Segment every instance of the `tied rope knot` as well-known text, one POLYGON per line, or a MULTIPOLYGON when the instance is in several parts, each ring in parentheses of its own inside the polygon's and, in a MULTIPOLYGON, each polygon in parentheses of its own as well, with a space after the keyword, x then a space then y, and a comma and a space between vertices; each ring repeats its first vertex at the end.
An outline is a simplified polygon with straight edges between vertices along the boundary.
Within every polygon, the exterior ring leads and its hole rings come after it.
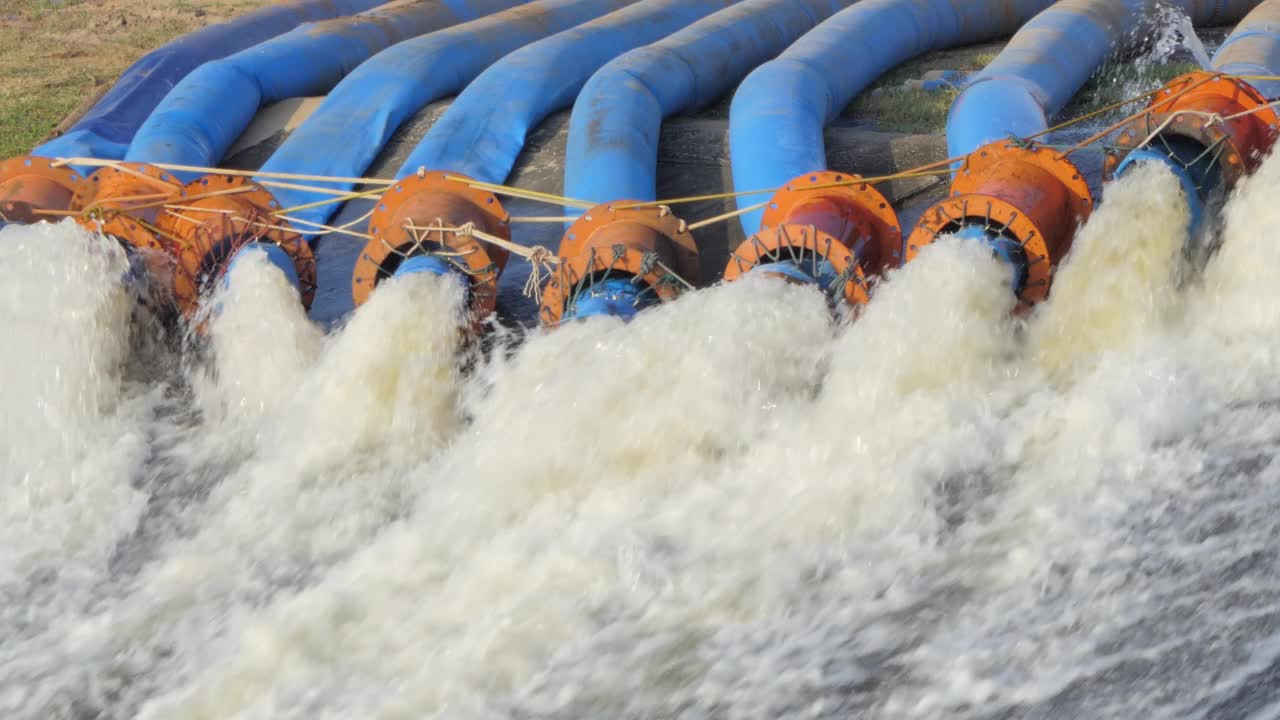
POLYGON ((530 265, 530 272, 527 278, 523 291, 524 296, 532 298, 537 303, 541 304, 542 287, 544 274, 549 274, 552 266, 555 262, 555 255, 546 247, 539 244, 530 248, 526 258, 530 265))

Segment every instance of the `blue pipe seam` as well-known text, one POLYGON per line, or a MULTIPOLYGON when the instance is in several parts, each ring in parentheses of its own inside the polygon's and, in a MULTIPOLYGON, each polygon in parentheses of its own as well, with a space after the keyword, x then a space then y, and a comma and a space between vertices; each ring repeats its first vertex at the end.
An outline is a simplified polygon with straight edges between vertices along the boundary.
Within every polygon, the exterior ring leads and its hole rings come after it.
POLYGON ((569 129, 565 165, 564 194, 596 202, 656 199, 656 168, 661 125, 664 117, 705 106, 730 89, 752 68, 783 51, 791 42, 854 0, 749 0, 715 13, 656 43, 629 52, 608 63, 588 80, 574 106, 569 129))
MULTIPOLYGON (((826 168, 823 128, 860 92, 895 65, 925 52, 1002 37, 1015 31, 1021 23, 1051 4, 1050 0, 865 0, 822 22, 774 60, 757 68, 740 86, 733 99, 730 116, 730 143, 734 189, 751 190, 778 187, 800 175, 826 168)), ((758 229, 764 212, 747 213, 739 220, 748 236, 758 229)), ((754 204, 765 197, 746 198, 742 204, 754 204)))
POLYGON ((570 104, 590 76, 604 64, 630 49, 651 43, 713 12, 733 4, 737 0, 646 0, 573 29, 560 33, 513 52, 484 72, 462 93, 426 135, 400 169, 397 179, 413 174, 420 167, 463 174, 479 180, 500 183, 507 178, 523 146, 528 133, 549 114, 570 104))
MULTIPOLYGON (((636 0, 542 0, 394 45, 365 62, 339 83, 315 111, 262 166, 262 171, 349 177, 361 177, 399 127, 417 111, 432 101, 461 92, 477 75, 506 54, 536 40, 570 28, 632 3, 636 0)), ((273 191, 283 207, 302 205, 328 197, 307 191, 279 189, 273 191)), ((340 207, 335 203, 295 213, 300 219, 321 223, 327 222, 340 207)), ((336 189, 351 190, 354 184, 332 184, 336 189)))
MULTIPOLYGON (((1048 129, 1047 119, 1062 108, 1106 59, 1133 40, 1158 6, 1153 0, 1062 0, 1027 23, 1011 40, 1004 50, 974 78, 951 106, 947 125, 948 155, 965 155, 984 144, 1013 135, 1023 138, 1048 129)), ((1235 20, 1256 4, 1258 0, 1225 0, 1209 3, 1198 0, 1179 0, 1172 4, 1190 16, 1194 24, 1235 20)))
POLYGON ((307 0, 277 5, 252 12, 223 23, 209 26, 183 36, 145 55, 124 72, 109 91, 65 134, 36 148, 32 154, 44 157, 91 157, 114 160, 123 158, 138 128, 176 84, 202 64, 242 50, 286 32, 305 22, 352 14, 377 6, 385 0, 307 0))
MULTIPOLYGON (((139 130, 125 158, 130 161, 155 163, 162 162, 206 166, 215 165, 252 120, 261 105, 291 97, 324 93, 371 55, 399 41, 520 4, 523 0, 415 0, 328 22, 310 24, 225 59, 205 65, 189 75, 169 94, 139 130)), ((196 173, 175 173, 185 179, 192 179, 196 173)))
MULTIPOLYGON (((1253 75, 1272 76, 1280 74, 1280 3, 1275 0, 1266 0, 1246 16, 1218 49, 1212 60, 1215 70, 1232 75, 1253 75)), ((1269 100, 1280 98, 1280 81, 1270 80, 1249 80, 1250 84, 1269 100)))

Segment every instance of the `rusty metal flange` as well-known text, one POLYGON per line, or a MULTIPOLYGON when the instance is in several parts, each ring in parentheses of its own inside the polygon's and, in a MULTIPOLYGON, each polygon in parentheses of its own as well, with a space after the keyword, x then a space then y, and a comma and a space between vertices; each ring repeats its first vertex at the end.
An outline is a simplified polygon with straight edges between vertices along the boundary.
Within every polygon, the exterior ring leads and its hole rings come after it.
POLYGON ((73 168, 63 166, 54 167, 51 159, 32 156, 23 156, 0 161, 0 222, 33 223, 51 218, 36 211, 42 210, 59 211, 69 210, 76 190, 83 179, 73 168))
POLYGON ((864 261, 861 268, 866 274, 879 275, 888 269, 900 266, 903 261, 902 231, 898 217, 887 198, 875 187, 866 183, 839 184, 861 179, 860 175, 823 171, 802 175, 792 180, 772 197, 764 212, 761 227, 767 228, 785 224, 807 225, 815 210, 822 213, 821 204, 826 202, 832 206, 828 212, 832 215, 830 227, 819 227, 851 248, 864 261))
POLYGON ((612 275, 631 278, 633 282, 643 285, 656 296, 659 302, 669 302, 679 296, 682 286, 678 280, 669 276, 666 270, 648 260, 649 252, 617 245, 617 249, 590 247, 570 257, 562 258, 542 292, 539 319, 543 325, 554 326, 560 323, 579 284, 586 278, 600 278, 612 275))
POLYGON ((851 250, 833 236, 812 226, 785 224, 766 228, 744 241, 731 254, 724 273, 724 281, 731 282, 739 279, 759 265, 782 260, 800 260, 807 258, 828 262, 844 280, 836 298, 852 305, 864 305, 870 297, 867 279, 851 250))
POLYGON ((1222 145, 1218 163, 1228 189, 1244 176, 1254 171, 1275 142, 1280 128, 1280 116, 1260 93, 1245 81, 1198 70, 1178 78, 1151 101, 1149 112, 1118 129, 1114 143, 1118 149, 1108 149, 1104 167, 1105 178, 1110 179, 1125 156, 1159 133, 1191 139, 1207 148, 1222 145))
POLYGON ((1044 232, 1017 206, 1003 199, 987 195, 971 194, 948 198, 929 208, 908 240, 909 246, 920 248, 934 241, 939 235, 960 227, 966 219, 980 218, 985 220, 990 227, 1003 229, 1002 235, 1018 242, 1022 247, 1027 259, 1027 277, 1019 294, 1019 307, 1024 310, 1045 299, 1048 295, 1054 264, 1049 255, 1044 232))
POLYGON ((163 210, 163 205, 179 201, 185 194, 185 186, 172 174, 149 165, 136 163, 121 163, 121 165, 101 168, 79 184, 72 200, 71 209, 80 213, 79 223, 89 229, 112 236, 134 249, 149 251, 166 251, 170 242, 156 231, 156 222, 163 210))
POLYGON ((357 259, 352 278, 352 295, 357 307, 367 301, 379 282, 393 275, 401 260, 414 254, 438 251, 470 278, 470 311, 475 321, 487 316, 496 308, 498 279, 510 256, 506 250, 486 243, 469 234, 429 229, 433 227, 458 228, 471 223, 479 230, 506 240, 511 239, 508 216, 495 194, 468 186, 468 179, 455 173, 428 172, 406 178, 390 187, 379 200, 371 216, 368 231, 372 237, 357 259))
POLYGON ((596 206, 588 210, 570 226, 562 239, 558 252, 561 257, 568 258, 586 254, 587 249, 594 248, 600 252, 619 244, 645 252, 657 252, 672 269, 686 279, 695 280, 699 277, 700 263, 696 242, 682 220, 674 215, 666 206, 648 205, 633 207, 636 201, 623 200, 596 206))
POLYGON ((179 209, 169 209, 157 219, 157 226, 175 241, 176 266, 173 278, 174 296, 184 315, 189 318, 197 311, 201 297, 224 274, 237 252, 249 243, 271 243, 283 249, 292 260, 299 280, 302 304, 309 309, 316 291, 316 262, 310 246, 300 234, 291 230, 283 220, 271 214, 279 205, 269 192, 247 178, 208 174, 186 185, 186 198, 179 209))

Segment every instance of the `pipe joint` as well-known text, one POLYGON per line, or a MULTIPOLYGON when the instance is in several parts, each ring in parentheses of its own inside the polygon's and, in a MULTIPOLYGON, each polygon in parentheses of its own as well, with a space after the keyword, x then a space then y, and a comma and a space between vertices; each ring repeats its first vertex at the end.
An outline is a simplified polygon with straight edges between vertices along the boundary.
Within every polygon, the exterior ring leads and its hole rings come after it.
POLYGON ((1163 153, 1182 164, 1196 178, 1201 202, 1219 181, 1228 191, 1244 176, 1254 171, 1272 147, 1280 130, 1280 118, 1261 93, 1243 80, 1207 72, 1192 72, 1174 81, 1150 102, 1148 112, 1121 128, 1114 144, 1119 148, 1108 151, 1104 170, 1108 179, 1114 177, 1128 155, 1135 150, 1147 148, 1163 153))
POLYGON ((852 304, 864 304, 869 298, 869 281, 902 264, 904 257, 901 229, 896 214, 885 197, 870 184, 856 182, 860 176, 824 171, 805 174, 794 179, 772 197, 764 213, 761 230, 741 244, 731 255, 724 274, 725 281, 733 281, 747 274, 759 274, 815 285, 834 298, 852 304))
POLYGON ((202 297, 230 272, 230 268, 245 251, 264 250, 298 289, 303 306, 309 309, 316 290, 316 262, 309 245, 300 234, 289 229, 284 221, 272 214, 279 206, 271 193, 246 178, 209 174, 186 185, 181 209, 162 214, 156 221, 156 226, 171 243, 175 262, 172 282, 174 299, 184 316, 191 318, 198 308, 202 297))
POLYGON ((83 178, 69 166, 54 167, 51 160, 42 157, 24 156, 0 161, 0 223, 34 223, 46 218, 40 211, 68 211, 76 191, 83 178))
POLYGON ((543 291, 539 317, 544 325, 553 326, 570 319, 601 315, 610 315, 629 318, 645 307, 675 299, 686 282, 699 276, 699 261, 696 243, 682 221, 663 206, 626 207, 627 200, 591 208, 568 229, 558 250, 561 261, 543 291))
MULTIPOLYGON (((469 308, 473 321, 480 322, 496 309, 498 281, 510 255, 506 250, 483 241, 477 235, 467 232, 467 228, 510 241, 509 216, 493 193, 471 187, 469 178, 453 173, 427 172, 410 176, 392 185, 379 200, 370 218, 368 230, 371 238, 356 261, 352 283, 353 298, 357 307, 367 301, 380 282, 397 274, 403 264, 416 257, 427 256, 446 262, 468 278, 469 308)), ((405 270, 426 270, 425 261, 416 261, 405 270)), ((435 269, 444 269, 438 262, 432 262, 435 269)))
POLYGON ((1019 309, 1024 310, 1046 298, 1054 269, 1068 253, 1075 231, 1092 211, 1094 203, 1088 185, 1079 169, 1062 154, 1039 145, 1002 141, 986 145, 967 156, 951 185, 950 196, 927 209, 906 243, 909 257, 941 236, 956 235, 970 239, 985 239, 998 257, 1012 265, 1013 287, 1019 299, 1019 309))

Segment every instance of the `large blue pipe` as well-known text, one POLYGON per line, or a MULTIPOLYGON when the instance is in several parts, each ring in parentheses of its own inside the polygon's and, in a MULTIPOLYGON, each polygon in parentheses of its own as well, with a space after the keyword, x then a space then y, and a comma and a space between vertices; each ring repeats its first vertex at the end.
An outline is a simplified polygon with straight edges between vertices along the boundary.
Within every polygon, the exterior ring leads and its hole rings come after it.
POLYGON ((661 123, 666 116, 699 108, 717 99, 757 65, 778 54, 803 33, 850 4, 854 0, 746 0, 738 5, 719 11, 656 43, 628 52, 609 63, 588 80, 574 106, 569 129, 565 166, 565 195, 602 203, 621 199, 656 200, 656 169, 661 123))
MULTIPOLYGON (((1266 0, 1246 16, 1219 48, 1213 58, 1214 70, 1233 75, 1275 76, 1280 73, 1280 3, 1275 0, 1266 0)), ((1269 100, 1280 98, 1280 81, 1252 79, 1248 82, 1269 100)))
POLYGON ((303 23, 356 13, 375 7, 386 0, 304 0, 276 5, 249 13, 224 23, 210 26, 183 36, 147 54, 127 69, 113 86, 67 133, 36 148, 32 154, 44 157, 92 157, 106 159, 122 159, 139 127, 168 93, 185 77, 202 64, 242 50, 289 31, 303 23))
MULTIPOLYGON (((459 93, 482 71, 508 53, 538 39, 557 33, 632 3, 637 0, 540 0, 506 11, 394 45, 364 63, 338 84, 318 108, 261 167, 264 171, 347 177, 361 177, 394 133, 413 114, 432 101, 459 93)), ((299 190, 276 190, 277 198, 284 207, 304 205, 326 196, 299 190)), ((318 223, 327 222, 339 206, 328 204, 295 213, 295 217, 318 223)), ((351 189, 352 184, 331 184, 332 188, 351 189)))
MULTIPOLYGON (((922 53, 1009 35, 1028 19, 1051 4, 1051 0, 865 0, 830 18, 796 42, 778 58, 757 68, 742 84, 733 98, 730 117, 730 143, 734 188, 741 191, 779 187, 801 174, 826 169, 823 129, 861 91, 891 68, 922 53)), ((755 211, 740 218, 746 235, 758 230, 763 211, 755 211)), ((752 204, 763 198, 747 198, 743 204, 752 204)))
POLYGON ((736 0, 646 0, 532 44, 510 54, 481 74, 459 97, 423 138, 399 171, 397 178, 407 177, 421 167, 460 173, 482 181, 502 182, 510 172, 530 130, 551 113, 570 104, 589 77, 603 65, 626 51, 655 41, 715 11, 733 4, 736 0))
POLYGON ((311 24, 220 61, 208 63, 189 75, 169 94, 139 130, 126 156, 127 161, 208 166, 215 164, 249 124, 261 105, 291 97, 324 93, 358 65, 390 45, 415 36, 512 7, 526 0, 410 0, 398 2, 352 17, 311 24))
MULTIPOLYGON (((1027 23, 996 58, 978 74, 951 106, 947 128, 949 155, 966 155, 982 145, 1013 135, 1024 138, 1047 129, 1047 119, 1062 108, 1105 60, 1138 36, 1157 8, 1170 5, 1149 0, 1062 0, 1027 23)), ((1215 24, 1236 20, 1257 4, 1257 0, 1178 0, 1171 4, 1189 15, 1194 24, 1215 24)))

